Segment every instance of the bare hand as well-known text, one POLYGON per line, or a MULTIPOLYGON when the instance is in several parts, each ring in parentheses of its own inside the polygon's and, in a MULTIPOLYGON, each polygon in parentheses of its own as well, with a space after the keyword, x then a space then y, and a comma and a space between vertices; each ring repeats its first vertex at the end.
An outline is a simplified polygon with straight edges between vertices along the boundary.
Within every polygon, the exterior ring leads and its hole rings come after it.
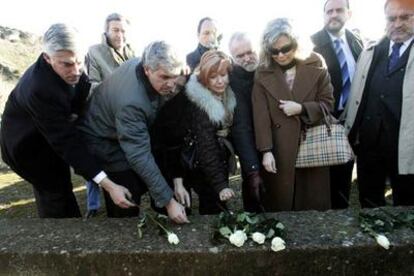
POLYGON ((276 167, 276 163, 273 154, 270 152, 266 152, 263 156, 262 164, 267 172, 272 173, 276 173, 277 171, 276 167))
POLYGON ((302 105, 296 102, 292 101, 279 100, 280 103, 279 108, 284 112, 286 116, 292 116, 301 114, 302 110, 302 105))
POLYGON ((136 205, 127 199, 132 197, 132 196, 128 189, 111 181, 108 177, 106 177, 99 183, 103 189, 104 189, 109 193, 112 200, 116 205, 122 208, 127 208, 136 206, 136 205))
POLYGON ((177 202, 173 197, 168 204, 166 206, 167 212, 170 219, 179 224, 188 223, 190 223, 189 222, 186 215, 184 206, 183 206, 177 202))
POLYGON ((190 196, 188 192, 185 188, 183 184, 183 179, 181 178, 176 178, 173 180, 174 186, 174 195, 178 202, 187 207, 191 207, 190 196))
POLYGON ((235 196, 235 195, 234 191, 230 188, 226 188, 222 189, 219 193, 219 197, 221 201, 226 201, 230 199, 235 196))

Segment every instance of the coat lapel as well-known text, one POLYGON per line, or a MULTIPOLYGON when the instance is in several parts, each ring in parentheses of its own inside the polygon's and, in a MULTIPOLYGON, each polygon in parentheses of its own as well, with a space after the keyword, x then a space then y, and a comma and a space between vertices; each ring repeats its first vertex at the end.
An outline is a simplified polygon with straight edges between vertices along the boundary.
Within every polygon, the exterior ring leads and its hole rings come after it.
POLYGON ((260 81, 266 89, 269 94, 277 101, 281 100, 293 100, 293 95, 288 86, 286 82, 285 77, 280 68, 274 64, 268 69, 264 69, 265 73, 261 79, 259 79, 259 83, 260 81))
POLYGON ((315 86, 315 83, 318 79, 321 71, 314 67, 308 67, 304 61, 298 61, 298 63, 296 66, 296 75, 292 91, 293 96, 292 99, 297 102, 302 102, 315 86))
POLYGON ((348 44, 349 45, 353 56, 355 61, 357 61, 360 54, 363 48, 362 42, 355 37, 356 36, 349 31, 347 29, 345 34, 348 44))

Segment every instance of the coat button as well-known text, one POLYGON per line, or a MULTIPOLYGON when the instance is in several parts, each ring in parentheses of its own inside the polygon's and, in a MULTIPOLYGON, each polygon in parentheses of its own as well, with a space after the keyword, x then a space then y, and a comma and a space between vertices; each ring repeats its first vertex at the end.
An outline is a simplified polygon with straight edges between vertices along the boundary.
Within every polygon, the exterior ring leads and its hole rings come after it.
POLYGON ((359 105, 359 101, 356 101, 355 104, 358 105, 359 105))
POLYGON ((275 124, 276 129, 277 128, 280 128, 282 126, 279 124, 275 124))
POLYGON ((380 97, 382 99, 386 98, 385 97, 384 94, 381 94, 380 97))

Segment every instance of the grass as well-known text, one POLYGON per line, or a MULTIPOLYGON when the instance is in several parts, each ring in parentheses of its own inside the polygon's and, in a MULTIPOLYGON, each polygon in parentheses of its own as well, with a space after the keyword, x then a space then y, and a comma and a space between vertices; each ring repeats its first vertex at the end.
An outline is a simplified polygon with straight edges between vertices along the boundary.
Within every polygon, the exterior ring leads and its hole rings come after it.
POLYGON ((17 74, 20 75, 34 62, 41 52, 41 47, 39 43, 34 44, 28 43, 16 42, 14 43, 7 40, 0 39, 0 64, 8 67, 13 71, 17 71, 17 74))

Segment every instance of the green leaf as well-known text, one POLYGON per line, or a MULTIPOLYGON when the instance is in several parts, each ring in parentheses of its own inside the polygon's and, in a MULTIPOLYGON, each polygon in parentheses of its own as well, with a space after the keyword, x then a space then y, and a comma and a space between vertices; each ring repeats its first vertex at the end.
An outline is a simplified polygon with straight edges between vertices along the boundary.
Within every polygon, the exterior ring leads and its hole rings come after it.
POLYGON ((280 222, 279 221, 276 225, 276 229, 277 228, 281 230, 284 230, 285 228, 285 226, 280 222))
POLYGON ((246 221, 251 224, 257 224, 259 220, 259 218, 257 216, 246 216, 246 221))
POLYGON ((267 234, 266 235, 267 240, 268 239, 272 238, 275 234, 275 230, 271 228, 270 228, 267 234))
POLYGON ((246 218, 247 217, 245 213, 241 213, 237 215, 237 221, 239 222, 243 222, 246 218))
POLYGON ((226 238, 232 234, 232 232, 229 227, 225 226, 226 227, 221 227, 219 230, 219 231, 222 236, 226 237, 226 238))

